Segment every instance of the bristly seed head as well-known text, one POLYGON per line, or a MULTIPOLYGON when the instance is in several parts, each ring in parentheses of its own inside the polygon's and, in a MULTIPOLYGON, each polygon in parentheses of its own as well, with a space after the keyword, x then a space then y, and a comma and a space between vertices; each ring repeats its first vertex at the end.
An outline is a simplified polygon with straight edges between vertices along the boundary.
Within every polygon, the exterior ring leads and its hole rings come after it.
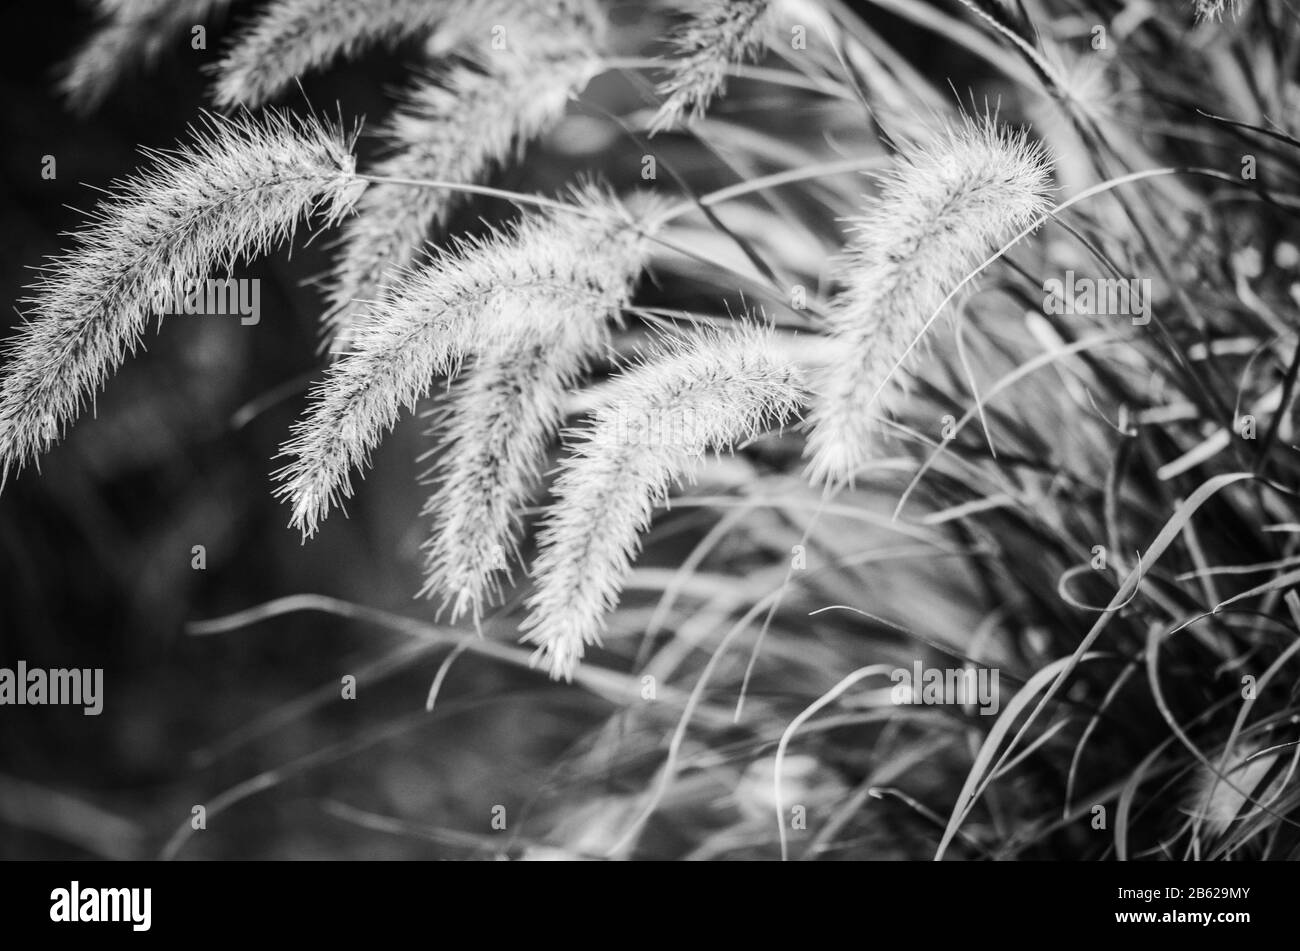
POLYGON ((1230 6, 1234 16, 1239 14, 1241 6, 1241 0, 1194 0, 1195 17, 1198 23, 1203 23, 1209 21, 1221 21, 1226 9, 1230 6))
POLYGON ((294 120, 272 113, 260 118, 231 120, 211 116, 195 134, 195 142, 172 152, 150 152, 155 167, 117 185, 116 194, 99 205, 91 224, 73 236, 74 250, 50 261, 25 303, 27 319, 7 347, 8 358, 0 385, 0 485, 8 474, 47 450, 128 353, 135 351, 149 319, 178 311, 185 282, 229 270, 241 257, 261 254, 289 239, 303 215, 317 210, 329 224, 345 215, 366 185, 356 178, 350 138, 313 120, 294 120))
POLYGON ((688 115, 695 118, 702 116, 712 99, 724 90, 727 73, 730 68, 753 57, 764 44, 776 0, 702 0, 682 5, 691 14, 673 38, 677 56, 668 63, 672 76, 660 85, 657 91, 664 99, 651 124, 651 134, 674 126, 688 115))
POLYGON ((352 349, 335 362, 312 392, 311 405, 280 454, 293 459, 275 474, 282 483, 276 492, 293 506, 292 524, 309 537, 332 508, 352 493, 351 474, 365 466, 372 450, 397 421, 403 408, 413 409, 439 376, 453 374, 466 358, 482 353, 517 353, 553 327, 560 318, 606 317, 626 304, 628 259, 641 260, 645 226, 633 218, 634 211, 603 190, 588 186, 574 193, 573 208, 529 214, 514 226, 474 240, 458 240, 415 271, 388 296, 370 305, 357 327, 352 349))
POLYGON ((563 422, 566 395, 609 344, 608 323, 619 320, 649 254, 647 236, 661 203, 641 192, 624 198, 621 210, 595 192, 583 201, 610 214, 607 221, 582 223, 568 235, 578 241, 566 250, 575 261, 585 259, 590 263, 573 272, 574 286, 560 290, 544 286, 525 289, 518 304, 528 311, 533 331, 507 346, 495 345, 482 351, 448 401, 436 469, 440 483, 422 513, 433 517, 433 531, 427 547, 425 595, 441 597, 453 620, 468 613, 477 621, 485 604, 498 600, 501 581, 517 558, 518 515, 536 485, 547 450, 563 422))
POLYGON ((216 105, 227 109, 240 105, 254 107, 263 104, 306 73, 339 57, 351 55, 372 43, 397 40, 432 30, 460 6, 455 0, 272 0, 251 25, 237 36, 216 69, 217 80, 212 94, 216 105))
MULTIPOLYGON (((384 132, 391 152, 369 172, 379 178, 477 183, 497 165, 519 155, 527 144, 561 119, 571 98, 582 90, 599 69, 599 47, 607 25, 598 7, 583 0, 546 4, 534 0, 513 18, 513 35, 505 50, 492 49, 488 31, 464 53, 464 59, 417 83, 384 132)), ((341 235, 342 249, 331 280, 327 328, 337 350, 346 350, 353 320, 364 310, 364 302, 378 300, 417 260, 432 229, 441 228, 461 193, 448 189, 377 183, 371 187, 341 235)))
POLYGON ((525 641, 538 646, 536 657, 555 678, 570 679, 587 646, 599 642, 608 613, 615 607, 639 544, 639 535, 649 525, 654 507, 665 499, 673 482, 691 477, 706 450, 724 451, 752 438, 768 426, 785 424, 800 407, 805 394, 798 369, 782 355, 769 332, 746 329, 727 333, 700 331, 688 342, 657 347, 612 383, 586 426, 574 432, 574 447, 553 487, 554 499, 539 537, 539 553, 532 569, 536 588, 527 601, 530 613, 521 627, 525 641))
POLYGON ((98 106, 125 72, 142 63, 151 65, 175 40, 176 36, 211 18, 230 4, 231 0, 97 0, 101 22, 93 34, 66 65, 58 84, 59 90, 73 110, 86 112, 98 106))
POLYGON ((852 237, 839 275, 844 286, 831 311, 829 332, 841 346, 839 359, 827 368, 819 383, 808 447, 810 477, 815 483, 850 484, 857 470, 870 459, 879 416, 896 407, 905 388, 898 371, 915 350, 942 303, 994 250, 1036 221, 1048 207, 1049 168, 1041 149, 1022 134, 1003 131, 987 119, 969 119, 936 135, 928 144, 905 155, 882 184, 880 196, 852 225, 852 237))

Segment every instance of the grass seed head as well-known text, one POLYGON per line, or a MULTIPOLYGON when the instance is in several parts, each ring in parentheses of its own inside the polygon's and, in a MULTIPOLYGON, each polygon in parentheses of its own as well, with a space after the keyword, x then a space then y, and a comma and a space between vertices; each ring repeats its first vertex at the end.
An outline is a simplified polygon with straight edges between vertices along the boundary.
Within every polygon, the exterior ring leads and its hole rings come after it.
POLYGON ((781 425, 795 414, 804 396, 800 374, 764 331, 748 329, 731 333, 699 332, 691 342, 658 346, 614 382, 587 424, 574 434, 573 449, 553 487, 554 500, 539 536, 539 552, 532 569, 536 588, 527 601, 530 612, 523 625, 524 640, 537 646, 537 657, 555 678, 570 678, 588 645, 599 643, 607 615, 615 606, 655 506, 665 499, 673 482, 692 476, 705 451, 725 451, 756 436, 768 425, 781 425))
POLYGON ((851 224, 852 236, 839 273, 844 288, 831 309, 829 332, 841 345, 840 356, 823 374, 814 408, 808 449, 810 478, 819 483, 848 483, 872 454, 878 415, 897 406, 905 387, 896 369, 911 357, 944 299, 990 254, 1036 220, 1048 207, 1049 168, 1040 150, 1020 133, 1005 132, 986 119, 971 119, 945 129, 924 146, 907 152, 883 182, 879 198, 851 224))
POLYGON ((336 221, 349 211, 364 186, 355 176, 351 142, 340 131, 311 120, 294 120, 272 113, 257 119, 208 118, 191 143, 175 151, 149 153, 154 167, 118 184, 113 194, 99 205, 90 224, 72 236, 74 249, 48 263, 24 304, 26 320, 10 342, 0 390, 0 480, 50 447, 123 359, 138 346, 148 320, 179 311, 186 281, 229 270, 240 258, 264 253, 289 239, 301 218, 316 210, 327 223, 336 221))

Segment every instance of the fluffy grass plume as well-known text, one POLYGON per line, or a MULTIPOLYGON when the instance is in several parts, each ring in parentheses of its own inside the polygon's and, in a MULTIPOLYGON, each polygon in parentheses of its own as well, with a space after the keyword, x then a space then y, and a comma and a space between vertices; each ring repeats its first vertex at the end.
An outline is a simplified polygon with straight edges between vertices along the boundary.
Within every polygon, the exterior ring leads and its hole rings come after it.
POLYGON ((660 84, 657 91, 664 99, 652 122, 653 133, 673 126, 688 116, 701 117, 713 98, 724 91, 727 72, 733 65, 753 57, 762 46, 777 0, 701 0, 693 3, 678 3, 690 16, 671 39, 677 56, 668 64, 672 76, 660 84))
POLYGON ((757 434, 770 424, 782 424, 798 410, 803 392, 797 368, 781 355, 767 332, 748 329, 731 333, 699 332, 688 342, 658 349, 612 383, 564 463, 553 489, 555 498, 539 536, 539 552, 532 569, 536 588, 527 601, 530 612, 522 626, 525 641, 537 645, 537 659, 545 663, 554 678, 570 678, 587 645, 599 642, 608 613, 614 608, 655 506, 666 499, 672 483, 690 476, 706 450, 725 451, 757 434))
MULTIPOLYGON (((571 97, 581 91, 599 68, 598 51, 604 26, 599 9, 585 2, 556 4, 553 15, 529 14, 514 32, 505 51, 476 49, 473 62, 460 62, 416 85, 386 131, 390 154, 370 171, 378 177, 474 183, 560 119, 571 97)), ((383 296, 401 271, 414 263, 431 229, 442 225, 457 193, 449 190, 378 183, 369 189, 343 233, 342 250, 333 275, 327 321, 339 347, 346 347, 348 327, 362 303, 383 296)))
POLYGON ((186 281, 228 271, 239 258, 263 253, 290 238, 299 219, 316 210, 331 222, 350 209, 364 184, 355 177, 351 141, 338 130, 311 120, 294 120, 273 114, 259 119, 230 120, 212 116, 195 133, 193 142, 172 152, 149 152, 154 167, 117 184, 114 195, 99 205, 89 226, 72 236, 73 250, 47 264, 23 305, 26 319, 10 343, 0 391, 0 481, 47 449, 139 341, 149 319, 178 311, 186 281))
POLYGON ((530 288, 526 292, 531 299, 530 332, 522 340, 482 351, 449 402, 438 458, 439 486, 422 513, 433 518, 433 531, 427 546, 425 595, 442 597, 444 609, 450 605, 452 620, 468 612, 477 620, 484 604, 498 598, 501 579, 518 556, 519 513, 533 490, 547 449, 563 422, 565 397, 595 357, 608 345, 608 322, 620 318, 648 256, 647 238, 658 205, 641 195, 626 203, 640 228, 630 229, 621 214, 586 223, 574 253, 599 254, 601 267, 588 270, 583 283, 566 289, 530 288))
POLYGON ((330 367, 324 380, 313 391, 310 408, 281 452, 293 460, 277 472, 279 494, 293 506, 292 523, 310 537, 335 503, 352 495, 351 472, 364 466, 370 453, 397 420, 403 407, 413 409, 439 376, 454 372, 465 358, 483 350, 527 345, 570 311, 605 316, 625 303, 631 222, 628 210, 606 193, 590 187, 575 193, 575 208, 528 215, 517 225, 476 240, 459 240, 416 271, 388 297, 372 305, 356 328, 352 349, 330 367))
POLYGON ((1236 16, 1240 8, 1240 0, 1194 0, 1195 17, 1198 23, 1209 21, 1222 21, 1224 11, 1230 7, 1236 16))
POLYGON ((838 358, 822 375, 812 417, 809 473, 814 482, 848 483, 870 456, 878 415, 891 408, 904 388, 894 367, 913 349, 942 301, 993 251, 1033 222, 1046 209, 1050 175, 1044 154, 1020 133, 1002 131, 989 119, 969 119, 944 129, 926 145, 906 153, 885 180, 878 200, 851 224, 853 233, 839 277, 845 287, 832 308, 828 330, 840 345, 838 358))
POLYGON ((179 36, 194 26, 202 23, 229 5, 230 0, 99 0, 96 4, 101 22, 93 35, 66 65, 58 84, 59 91, 71 107, 79 111, 89 111, 100 104, 120 78, 124 69, 135 63, 151 64, 179 36))
POLYGON ((469 16, 475 7, 493 6, 490 2, 476 4, 453 0, 273 0, 253 23, 236 39, 218 67, 214 98, 219 107, 256 106, 275 96, 303 74, 328 64, 337 58, 352 56, 365 46, 381 42, 393 42, 429 31, 441 24, 469 16))
POLYGON ((586 367, 588 354, 605 342, 603 328, 562 321, 550 340, 516 347, 512 353, 480 357, 447 406, 447 418, 438 449, 439 488, 428 500, 422 514, 433 519, 433 530, 426 546, 425 585, 421 594, 441 599, 443 611, 449 607, 452 621, 466 614, 478 622, 484 605, 499 600, 501 583, 518 557, 519 512, 531 493, 547 448, 563 420, 565 396, 586 367))

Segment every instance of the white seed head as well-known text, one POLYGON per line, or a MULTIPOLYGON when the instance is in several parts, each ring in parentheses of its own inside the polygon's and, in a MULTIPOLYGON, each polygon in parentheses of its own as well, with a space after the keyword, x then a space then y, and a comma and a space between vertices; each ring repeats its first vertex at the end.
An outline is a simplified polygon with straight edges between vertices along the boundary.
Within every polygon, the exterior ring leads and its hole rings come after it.
POLYGON ((64 67, 57 87, 70 106, 79 111, 88 111, 99 105, 128 68, 137 64, 150 65, 182 34, 210 19, 229 5, 230 0, 97 0, 101 21, 96 30, 64 67))
POLYGON ((216 69, 217 79, 213 92, 216 105, 223 107, 262 105, 305 74, 376 43, 396 41, 430 31, 462 12, 458 0, 272 0, 251 25, 238 35, 216 69))
POLYGON ((625 304, 627 243, 640 240, 632 219, 633 210, 597 188, 586 188, 574 194, 575 210, 555 210, 528 215, 514 226, 475 240, 459 240, 409 275, 391 294, 372 304, 357 325, 351 351, 341 355, 313 391, 310 408, 281 452, 293 460, 275 474, 282 483, 276 492, 293 506, 292 524, 310 536, 335 504, 352 495, 351 474, 365 465, 371 452, 405 409, 412 410, 438 377, 453 373, 465 359, 482 351, 526 346, 564 314, 612 314, 625 304))
POLYGON ((724 90, 727 73, 730 68, 753 57, 764 45, 775 2, 771 0, 702 0, 683 5, 690 16, 672 38, 676 56, 669 62, 670 78, 661 83, 657 91, 664 100, 651 123, 652 133, 672 127, 686 117, 701 117, 712 99, 724 90))
POLYGON ((780 353, 767 332, 747 330, 728 333, 700 331, 688 342, 657 348, 609 385, 587 425, 575 432, 573 449, 553 487, 554 499, 539 537, 539 553, 532 568, 536 588, 527 601, 530 613, 521 627, 525 641, 538 646, 537 656, 555 678, 570 678, 586 647, 600 641, 607 615, 615 606, 655 506, 666 498, 672 483, 691 476, 706 450, 725 451, 753 437, 767 426, 786 422, 802 403, 803 389, 797 368, 780 353))
POLYGON ((100 204, 91 223, 73 236, 73 250, 50 261, 25 303, 27 319, 10 342, 0 390, 0 480, 47 449, 130 351, 135 351, 149 318, 179 311, 185 282, 227 271, 242 257, 261 254, 289 239, 298 221, 314 210, 333 223, 348 211, 364 185, 356 179, 349 138, 313 120, 291 120, 273 113, 260 118, 233 120, 210 116, 190 144, 171 152, 149 152, 154 167, 117 185, 114 195, 100 204))
MULTIPOLYGON (((563 422, 566 394, 608 344, 608 327, 626 305, 648 255, 647 231, 630 228, 620 215, 610 217, 610 227, 582 228, 571 233, 581 241, 570 248, 571 256, 591 259, 571 288, 538 287, 525 289, 519 302, 535 331, 506 346, 494 345, 479 355, 449 399, 436 468, 440 484, 423 511, 433 518, 433 531, 427 547, 425 595, 442 597, 444 607, 450 605, 452 620, 467 613, 478 619, 484 604, 498 599, 501 580, 509 576, 509 567, 517 558, 518 513, 534 489, 547 450, 563 422)), ((628 204, 637 210, 640 229, 647 229, 658 204, 636 195, 628 204)))
POLYGON ((848 483, 871 456, 879 417, 896 407, 905 389, 898 368, 914 351, 942 302, 986 257, 1033 222, 1046 210, 1050 175, 1043 153, 1020 133, 1003 132, 990 121, 972 119, 945 130, 926 145, 905 155, 883 183, 880 196, 852 225, 852 237, 840 271, 844 289, 834 303, 828 330, 839 346, 839 358, 828 367, 819 382, 808 448, 810 477, 816 482, 848 483))
MULTIPOLYGON (((514 28, 518 35, 504 52, 476 47, 471 57, 417 83, 384 132, 390 154, 369 171, 379 178, 478 183, 496 166, 518 155, 526 144, 552 127, 563 115, 571 98, 583 89, 599 67, 597 42, 604 29, 598 12, 584 4, 567 16, 521 13, 514 28)), ((459 194, 453 190, 378 183, 371 187, 343 231, 340 254, 331 283, 327 324, 336 350, 346 349, 351 323, 366 302, 386 294, 401 273, 415 263, 432 229, 443 225, 459 194)))

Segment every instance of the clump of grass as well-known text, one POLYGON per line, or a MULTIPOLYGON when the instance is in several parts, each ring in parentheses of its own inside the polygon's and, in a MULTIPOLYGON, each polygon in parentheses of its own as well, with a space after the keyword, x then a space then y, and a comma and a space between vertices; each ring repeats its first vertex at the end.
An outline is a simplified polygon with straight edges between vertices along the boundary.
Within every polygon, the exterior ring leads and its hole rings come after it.
POLYGON ((173 152, 150 152, 153 168, 117 184, 111 197, 99 205, 89 226, 73 235, 73 250, 49 262, 25 303, 25 321, 9 344, 5 376, 0 383, 0 473, 5 477, 49 448, 121 361, 138 346, 148 319, 179 311, 186 280, 227 270, 243 257, 264 253, 290 239, 299 220, 316 211, 326 222, 338 221, 351 208, 365 184, 356 178, 350 138, 314 120, 299 120, 272 113, 262 118, 230 120, 210 116, 188 144, 173 152))

